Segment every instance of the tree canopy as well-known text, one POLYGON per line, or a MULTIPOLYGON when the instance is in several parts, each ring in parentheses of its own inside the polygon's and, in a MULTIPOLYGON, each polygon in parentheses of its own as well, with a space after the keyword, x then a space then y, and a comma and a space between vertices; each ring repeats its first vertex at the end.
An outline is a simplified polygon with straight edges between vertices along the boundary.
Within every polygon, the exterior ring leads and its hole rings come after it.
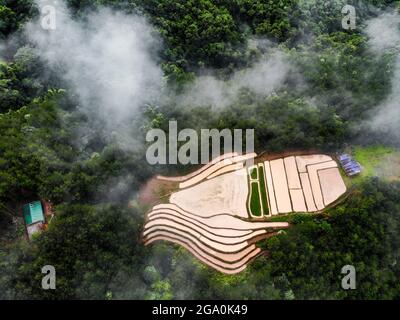
MULTIPOLYGON (((162 243, 146 248, 141 241, 142 226, 147 207, 138 201, 138 193, 148 179, 157 173, 170 174, 189 170, 186 166, 152 167, 145 160, 145 134, 150 127, 168 130, 168 121, 176 120, 181 128, 254 129, 256 152, 295 149, 316 149, 328 152, 340 151, 360 137, 362 126, 392 92, 398 56, 398 51, 373 52, 369 45, 369 38, 362 30, 348 31, 341 29, 341 8, 345 1, 280 0, 276 1, 250 0, 106 0, 66 1, 77 24, 85 20, 85 14, 107 7, 129 15, 145 17, 160 42, 154 59, 162 72, 162 99, 152 99, 135 109, 136 118, 128 124, 133 128, 123 137, 135 147, 127 148, 116 139, 118 128, 109 133, 103 124, 93 125, 82 107, 82 101, 73 86, 68 86, 63 75, 50 69, 39 48, 24 34, 24 25, 38 15, 39 10, 33 0, 0 0, 0 299, 270 299, 400 299, 399 270, 400 222, 400 182, 376 178, 360 178, 344 202, 322 214, 289 216, 290 228, 260 244, 269 255, 258 257, 244 272, 234 276, 223 275, 200 263, 181 247, 162 243), (258 94, 249 80, 236 91, 235 85, 243 72, 256 69, 259 62, 269 61, 274 52, 279 52, 290 67, 280 85, 266 95, 258 94), (35 236, 29 244, 25 239, 22 215, 17 208, 31 198, 51 200, 56 213, 47 230, 35 236), (184 100, 187 89, 206 80, 205 92, 227 86, 227 93, 236 92, 223 107, 192 99, 184 100), (41 267, 48 264, 55 265, 58 275, 56 292, 40 290, 41 267), (341 269, 346 264, 355 265, 357 272, 357 290, 344 291, 341 287, 341 269)), ((362 27, 382 10, 398 10, 399 1, 346 1, 357 6, 362 27)), ((378 134, 367 132, 369 140, 382 143, 378 134)), ((96 102, 85 96, 84 103, 94 109, 96 102)), ((399 147, 399 141, 386 137, 387 144, 399 147)))

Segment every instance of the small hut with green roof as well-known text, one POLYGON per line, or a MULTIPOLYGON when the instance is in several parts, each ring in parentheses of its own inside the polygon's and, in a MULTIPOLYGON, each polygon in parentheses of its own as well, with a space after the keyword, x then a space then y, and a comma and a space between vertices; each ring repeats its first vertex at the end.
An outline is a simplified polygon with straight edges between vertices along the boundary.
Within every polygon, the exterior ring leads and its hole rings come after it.
POLYGON ((24 205, 22 209, 29 239, 33 235, 31 234, 41 231, 44 223, 45 223, 45 218, 43 209, 41 201, 35 201, 24 205))

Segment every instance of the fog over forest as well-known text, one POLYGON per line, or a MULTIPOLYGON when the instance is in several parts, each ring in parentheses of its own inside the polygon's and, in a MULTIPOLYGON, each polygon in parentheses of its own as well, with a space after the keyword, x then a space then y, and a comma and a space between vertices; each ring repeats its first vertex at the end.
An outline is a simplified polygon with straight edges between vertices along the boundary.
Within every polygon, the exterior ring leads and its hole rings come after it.
MULTIPOLYGON (((0 299, 377 299, 397 299, 400 295, 399 277, 400 211, 400 135, 397 126, 400 120, 400 1, 230 0, 179 1, 175 0, 87 0, 0 0, 0 299), (168 132, 169 121, 176 121, 179 129, 254 129, 256 152, 260 154, 315 150, 326 154, 351 153, 363 168, 363 174, 353 179, 345 177, 348 193, 343 201, 320 214, 293 214, 284 218, 291 228, 256 244, 269 254, 257 256, 243 272, 234 275, 223 274, 198 261, 183 247, 163 242, 144 247, 142 237, 146 214, 153 204, 141 201, 140 195, 155 175, 180 176, 199 168, 191 165, 150 165, 146 159, 146 133, 153 128, 168 132), (46 229, 28 241, 21 208, 25 204, 38 199, 52 204, 55 216, 46 229), (357 269, 357 290, 342 291, 340 269, 348 263, 357 269), (57 290, 41 290, 43 264, 53 265, 57 271, 57 290), (342 9, 345 4, 355 6, 357 18, 355 31, 342 28, 342 9), (45 5, 55 9, 55 30, 45 30, 43 23, 45 5)), ((171 191, 160 188, 157 195, 162 199, 171 191)))

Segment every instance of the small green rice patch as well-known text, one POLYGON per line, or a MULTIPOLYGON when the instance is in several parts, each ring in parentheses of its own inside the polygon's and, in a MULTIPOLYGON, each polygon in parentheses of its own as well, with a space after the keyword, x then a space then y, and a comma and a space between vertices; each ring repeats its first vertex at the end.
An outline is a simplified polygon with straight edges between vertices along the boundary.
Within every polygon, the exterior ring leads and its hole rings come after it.
POLYGON ((259 189, 261 194, 261 198, 262 204, 264 210, 263 214, 266 216, 270 215, 269 214, 269 208, 268 203, 266 186, 265 182, 264 169, 264 168, 261 164, 258 168, 259 180, 259 189))
POLYGON ((257 168, 258 167, 254 166, 248 169, 249 171, 249 175, 251 180, 258 180, 258 175, 257 168))
POLYGON ((261 204, 260 199, 259 183, 256 181, 254 181, 250 183, 250 191, 251 191, 249 195, 249 207, 251 215, 258 217, 261 217, 263 213, 261 204))

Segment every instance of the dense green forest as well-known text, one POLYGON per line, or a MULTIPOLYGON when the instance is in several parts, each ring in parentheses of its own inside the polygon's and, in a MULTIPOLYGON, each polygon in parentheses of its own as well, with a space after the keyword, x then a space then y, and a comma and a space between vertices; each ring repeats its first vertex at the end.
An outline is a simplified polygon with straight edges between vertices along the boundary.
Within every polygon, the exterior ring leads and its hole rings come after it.
MULTIPOLYGON (((65 1, 75 29, 96 17, 117 12, 127 18, 143 19, 151 39, 144 61, 160 72, 161 97, 139 99, 133 113, 121 113, 124 121, 107 123, 114 119, 112 110, 95 108, 109 101, 99 94, 115 84, 110 80, 96 87, 92 81, 77 82, 72 69, 79 69, 83 77, 89 58, 64 56, 60 63, 49 63, 53 56, 28 25, 40 17, 40 3, 33 0, 0 0, 0 299, 356 299, 400 299, 400 183, 377 177, 360 178, 346 201, 322 215, 295 215, 290 218, 291 228, 262 243, 270 256, 257 258, 244 272, 234 276, 223 275, 201 264, 182 248, 165 244, 144 247, 140 239, 146 207, 137 202, 138 189, 154 174, 175 174, 189 169, 183 166, 150 166, 145 159, 145 135, 149 128, 168 128, 168 120, 176 120, 180 128, 255 128, 255 151, 280 151, 288 149, 316 149, 335 152, 353 144, 400 147, 400 140, 391 134, 389 125, 384 132, 369 126, 374 114, 379 114, 385 101, 395 94, 400 42, 395 47, 374 49, 368 29, 369 22, 386 14, 396 17, 400 2, 385 0, 343 1, 291 0, 107 0, 65 1), (25 240, 23 219, 17 208, 27 201, 38 198, 51 200, 57 213, 47 231, 35 236, 30 244, 25 240), (192 94, 208 78, 223 88, 237 85, 222 106, 192 94), (341 268, 348 263, 357 268, 357 290, 344 291, 341 287, 341 268), (41 267, 47 264, 55 266, 57 271, 57 290, 41 290, 41 267), (245 81, 247 71, 253 77, 267 60, 267 76, 272 85, 265 95, 253 81, 245 81), (357 30, 343 30, 341 9, 346 4, 353 4, 357 10, 357 30), (91 117, 106 110, 106 116, 91 117), (274 72, 285 75, 276 80, 274 72)), ((90 71, 104 68, 112 79, 113 64, 124 55, 123 42, 117 42, 115 59, 104 59, 90 71)))

